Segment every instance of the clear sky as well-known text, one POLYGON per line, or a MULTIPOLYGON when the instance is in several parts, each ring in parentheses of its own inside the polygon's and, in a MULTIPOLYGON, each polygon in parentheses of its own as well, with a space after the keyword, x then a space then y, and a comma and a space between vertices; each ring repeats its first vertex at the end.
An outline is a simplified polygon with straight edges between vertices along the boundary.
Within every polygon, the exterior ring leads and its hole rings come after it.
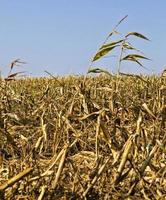
MULTIPOLYGON (((128 19, 122 23, 118 28, 119 32, 124 33, 135 31, 140 32, 149 38, 151 42, 135 39, 133 45, 144 51, 145 55, 153 60, 149 62, 145 61, 145 66, 148 67, 148 71, 143 69, 134 64, 130 65, 124 63, 122 70, 126 72, 141 73, 160 73, 166 66, 166 0, 141 0, 137 1, 131 0, 27 0, 0 0, 0 69, 5 76, 9 69, 9 63, 14 59, 19 58, 28 63, 22 67, 17 67, 18 71, 25 71, 34 76, 39 76, 46 75, 44 69, 55 75, 82 74, 86 74, 90 60, 106 37, 118 21, 126 15, 128 15, 128 19)), ((98 62, 94 63, 94 67, 101 67, 115 73, 116 65, 116 57, 107 57, 98 62)), ((111 53, 115 56, 119 52, 111 53)))

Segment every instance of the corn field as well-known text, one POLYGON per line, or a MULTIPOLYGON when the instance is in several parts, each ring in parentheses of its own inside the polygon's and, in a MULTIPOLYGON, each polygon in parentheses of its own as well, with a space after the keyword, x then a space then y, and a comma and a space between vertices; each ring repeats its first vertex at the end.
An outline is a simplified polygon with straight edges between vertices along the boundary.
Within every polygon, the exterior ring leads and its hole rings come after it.
POLYGON ((74 199, 85 199, 90 200, 101 199, 106 200, 113 199, 121 199, 136 200, 144 199, 151 200, 155 199, 162 200, 166 198, 166 77, 152 76, 133 77, 123 76, 116 77, 114 76, 100 75, 95 77, 91 76, 76 76, 45 78, 29 78, 7 81, 0 79, 0 184, 0 199, 14 200, 23 199, 31 200, 74 199))

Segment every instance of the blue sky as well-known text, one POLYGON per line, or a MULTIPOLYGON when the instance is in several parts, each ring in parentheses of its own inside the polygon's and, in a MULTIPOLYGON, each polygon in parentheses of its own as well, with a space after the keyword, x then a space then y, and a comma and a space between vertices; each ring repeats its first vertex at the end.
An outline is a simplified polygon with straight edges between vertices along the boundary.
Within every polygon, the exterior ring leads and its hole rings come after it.
MULTIPOLYGON (((55 75, 82 74, 86 74, 91 58, 95 53, 108 34, 113 28, 118 21, 126 15, 129 17, 119 26, 118 31, 124 34, 128 32, 136 31, 141 33, 148 37, 151 41, 149 42, 137 39, 133 41, 136 47, 144 51, 145 55, 153 60, 144 63, 148 70, 144 70, 133 63, 132 64, 123 63, 122 71, 136 73, 159 73, 165 68, 166 64, 165 54, 166 50, 166 0, 157 1, 147 0, 132 1, 134 0, 45 0, 0 0, 0 69, 4 76, 9 70, 9 63, 13 60, 19 58, 28 63, 22 67, 17 67, 16 71, 25 71, 33 76, 45 76, 44 69, 55 75)), ((116 72, 116 56, 120 53, 115 51, 111 53, 114 56, 105 58, 93 64, 96 67, 100 67, 108 70, 112 72, 116 72)))

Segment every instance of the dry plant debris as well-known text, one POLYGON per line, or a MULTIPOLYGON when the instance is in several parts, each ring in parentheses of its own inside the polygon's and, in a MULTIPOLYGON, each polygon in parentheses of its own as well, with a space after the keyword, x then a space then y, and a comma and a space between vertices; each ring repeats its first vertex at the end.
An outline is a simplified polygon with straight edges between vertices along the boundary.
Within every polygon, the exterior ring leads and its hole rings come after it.
POLYGON ((160 77, 144 77, 140 78, 129 76, 115 77, 99 75, 98 77, 87 77, 87 78, 76 76, 45 78, 31 78, 8 81, 0 79, 0 183, 0 199, 12 200, 25 199, 33 200, 70 199, 156 199, 165 199, 166 195, 166 79, 164 76, 160 77))

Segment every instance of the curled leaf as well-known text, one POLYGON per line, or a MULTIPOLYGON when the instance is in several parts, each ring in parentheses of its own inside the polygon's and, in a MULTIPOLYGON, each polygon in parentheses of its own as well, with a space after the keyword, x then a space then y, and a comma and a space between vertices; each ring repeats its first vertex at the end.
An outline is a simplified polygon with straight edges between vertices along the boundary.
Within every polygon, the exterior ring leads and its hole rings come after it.
POLYGON ((111 74, 106 70, 105 70, 98 68, 92 68, 94 69, 90 69, 89 68, 88 73, 103 73, 107 74, 111 76, 111 74))
POLYGON ((15 80, 13 79, 19 74, 26 73, 24 72, 16 72, 18 73, 14 73, 7 76, 9 77, 5 78, 5 81, 15 80))
POLYGON ((143 63, 141 63, 136 59, 132 59, 134 60, 130 60, 136 62, 137 64, 144 68, 146 68, 141 64, 143 63))
POLYGON ((146 69, 138 59, 145 59, 149 60, 149 59, 141 55, 135 54, 130 54, 121 59, 121 61, 126 60, 135 62, 142 67, 146 69))
POLYGON ((151 41, 149 39, 142 34, 137 32, 131 32, 129 33, 125 36, 126 38, 130 36, 135 36, 146 40, 151 41))
POLYGON ((137 49, 132 46, 132 45, 126 42, 123 44, 123 47, 126 49, 132 50, 136 50, 139 51, 137 49))
POLYGON ((12 61, 10 65, 11 70, 12 70, 14 66, 20 66, 17 64, 27 64, 19 59, 15 59, 17 60, 12 61))
POLYGON ((129 60, 142 59, 150 60, 150 59, 144 56, 137 54, 130 54, 121 59, 122 60, 129 60))

